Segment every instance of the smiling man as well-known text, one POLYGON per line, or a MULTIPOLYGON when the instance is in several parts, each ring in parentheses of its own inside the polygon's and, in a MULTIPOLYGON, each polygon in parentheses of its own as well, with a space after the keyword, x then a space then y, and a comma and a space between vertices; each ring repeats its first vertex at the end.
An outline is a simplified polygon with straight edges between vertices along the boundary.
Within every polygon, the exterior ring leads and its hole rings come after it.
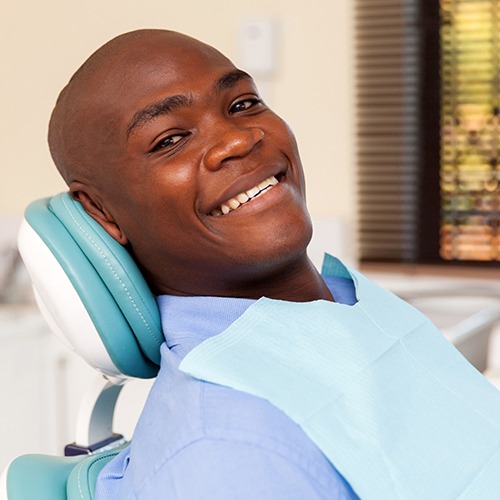
MULTIPOLYGON (((300 428, 269 402, 238 391, 198 381, 179 371, 177 367, 186 354, 203 340, 223 331, 261 296, 299 302, 321 299, 333 300, 332 293, 307 257, 306 251, 312 232, 304 197, 304 178, 296 142, 288 126, 262 102, 252 78, 213 48, 180 33, 158 30, 141 30, 116 37, 88 59, 61 93, 49 124, 49 144, 54 159, 73 196, 115 239, 130 250, 158 298, 166 339, 162 352, 162 367, 134 435, 133 444, 103 471, 98 481, 97 498, 186 499, 326 499, 354 497, 350 486, 300 428)), ((340 282, 338 293, 353 298, 352 284, 340 282)))
POLYGON ((157 297, 166 341, 161 347, 161 367, 130 444, 98 476, 96 499, 218 499, 301 500, 355 498, 381 499, 462 498, 498 499, 500 488, 500 395, 451 345, 425 317, 407 304, 329 256, 321 277, 305 253, 312 231, 304 197, 304 178, 295 139, 286 124, 263 103, 251 78, 213 48, 179 33, 159 30, 141 30, 120 36, 103 46, 82 65, 61 94, 50 121, 49 140, 52 155, 73 196, 108 233, 131 252, 157 297))

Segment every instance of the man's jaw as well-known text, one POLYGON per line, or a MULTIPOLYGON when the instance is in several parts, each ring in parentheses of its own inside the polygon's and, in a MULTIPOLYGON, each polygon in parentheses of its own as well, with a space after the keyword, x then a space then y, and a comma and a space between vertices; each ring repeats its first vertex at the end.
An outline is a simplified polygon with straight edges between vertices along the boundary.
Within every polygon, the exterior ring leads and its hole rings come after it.
POLYGON ((274 176, 270 176, 253 187, 248 190, 244 191, 222 203, 220 206, 211 211, 210 215, 215 216, 220 216, 225 215, 245 204, 250 202, 254 199, 257 198, 279 183, 279 180, 274 176))

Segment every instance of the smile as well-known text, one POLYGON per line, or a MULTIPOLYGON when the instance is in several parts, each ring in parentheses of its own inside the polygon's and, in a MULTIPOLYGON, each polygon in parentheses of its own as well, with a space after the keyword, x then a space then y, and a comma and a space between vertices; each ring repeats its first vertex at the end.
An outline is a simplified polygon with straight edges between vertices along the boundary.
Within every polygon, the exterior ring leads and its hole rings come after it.
POLYGON ((239 194, 223 203, 216 209, 212 210, 211 215, 214 216, 219 216, 228 214, 228 213, 237 209, 243 205, 260 196, 279 183, 278 179, 274 176, 271 176, 252 188, 239 194))

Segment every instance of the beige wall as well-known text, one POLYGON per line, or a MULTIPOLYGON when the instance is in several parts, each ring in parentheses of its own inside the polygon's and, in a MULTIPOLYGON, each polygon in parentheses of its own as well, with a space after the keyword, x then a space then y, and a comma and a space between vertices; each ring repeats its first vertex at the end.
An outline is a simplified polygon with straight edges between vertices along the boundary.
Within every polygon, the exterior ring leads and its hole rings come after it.
POLYGON ((2 0, 0 7, 1 76, 0 81, 1 116, 0 123, 0 215, 21 213, 27 203, 36 198, 56 193, 65 188, 50 160, 45 138, 48 118, 58 93, 71 75, 89 54, 108 39, 122 32, 143 27, 163 27, 185 32, 212 44, 238 62, 238 24, 242 18, 266 16, 275 19, 279 27, 279 60, 277 72, 269 84, 272 107, 289 122, 298 138, 308 183, 308 197, 310 209, 314 217, 342 217, 349 223, 354 222, 353 101, 352 26, 352 0, 254 0, 250 2, 235 0, 185 0, 178 2, 151 0, 87 0, 83 2, 68 0, 2 0))

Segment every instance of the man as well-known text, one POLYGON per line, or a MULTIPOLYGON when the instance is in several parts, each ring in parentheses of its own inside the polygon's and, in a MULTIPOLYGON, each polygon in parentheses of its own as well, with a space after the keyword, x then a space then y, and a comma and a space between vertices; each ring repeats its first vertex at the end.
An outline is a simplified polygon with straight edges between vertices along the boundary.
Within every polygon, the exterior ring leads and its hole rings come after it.
POLYGON ((264 104, 251 78, 216 50, 185 35, 161 30, 141 30, 117 37, 91 56, 61 93, 50 122, 49 141, 52 155, 74 198, 113 238, 130 250, 158 299, 166 342, 161 347, 161 368, 129 446, 100 473, 96 493, 97 499, 293 499, 384 498, 497 498, 500 493, 500 395, 449 345, 431 323, 411 307, 332 258, 326 261, 326 276, 320 276, 306 255, 312 228, 305 204, 303 172, 295 140, 287 125, 264 104))
MULTIPOLYGON (((51 119, 49 137, 51 153, 74 198, 121 244, 126 245, 140 266, 153 291, 158 294, 169 350, 164 346, 163 365, 129 449, 105 470, 98 483, 97 498, 262 499, 355 498, 349 485, 299 427, 268 402, 243 393, 194 380, 177 370, 178 363, 197 343, 223 330, 255 300, 263 296, 297 302, 335 299, 305 253, 312 233, 304 197, 304 178, 295 139, 286 124, 264 104, 250 76, 240 70, 215 49, 179 33, 157 30, 141 30, 117 37, 91 56, 61 93, 51 119)), ((338 284, 339 293, 352 298, 352 283, 338 284)))

